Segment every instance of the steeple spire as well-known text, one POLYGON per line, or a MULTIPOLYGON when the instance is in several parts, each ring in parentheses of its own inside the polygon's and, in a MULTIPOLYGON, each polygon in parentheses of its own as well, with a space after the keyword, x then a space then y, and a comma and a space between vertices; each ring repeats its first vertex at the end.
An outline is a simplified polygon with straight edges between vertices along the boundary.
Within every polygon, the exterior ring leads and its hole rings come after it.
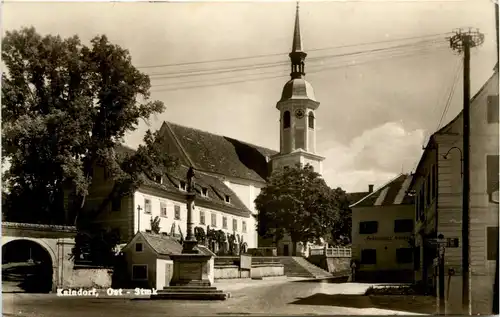
POLYGON ((291 60, 291 74, 292 79, 298 78, 302 78, 305 74, 304 69, 304 61, 307 55, 303 50, 302 40, 301 35, 300 29, 299 6, 299 2, 297 2, 296 8, 296 12, 293 37, 292 50, 289 56, 291 60))
POLYGON ((293 43, 292 48, 292 52, 301 52, 302 50, 302 41, 300 29, 299 9, 299 2, 297 2, 296 7, 296 12, 294 30, 293 43))

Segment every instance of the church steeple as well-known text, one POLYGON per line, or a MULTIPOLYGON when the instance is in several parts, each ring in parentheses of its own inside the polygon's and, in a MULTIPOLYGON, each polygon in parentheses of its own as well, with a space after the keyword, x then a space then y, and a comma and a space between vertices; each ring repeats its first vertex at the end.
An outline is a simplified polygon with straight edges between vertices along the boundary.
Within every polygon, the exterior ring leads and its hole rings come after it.
POLYGON ((290 75, 292 79, 298 78, 302 78, 305 74, 304 66, 304 62, 307 55, 303 50, 303 46, 302 41, 300 28, 299 5, 297 1, 294 29, 292 49, 291 53, 289 55, 291 62, 291 73, 290 75))
POLYGON ((316 153, 316 116, 315 112, 318 108, 320 103, 315 98, 313 87, 305 79, 304 62, 307 55, 304 51, 301 36, 299 12, 299 6, 297 2, 292 48, 289 54, 291 62, 291 79, 284 85, 280 99, 275 106, 280 112, 280 152, 272 157, 272 169, 282 168, 281 167, 310 164, 316 172, 322 173, 322 162, 324 158, 316 153))

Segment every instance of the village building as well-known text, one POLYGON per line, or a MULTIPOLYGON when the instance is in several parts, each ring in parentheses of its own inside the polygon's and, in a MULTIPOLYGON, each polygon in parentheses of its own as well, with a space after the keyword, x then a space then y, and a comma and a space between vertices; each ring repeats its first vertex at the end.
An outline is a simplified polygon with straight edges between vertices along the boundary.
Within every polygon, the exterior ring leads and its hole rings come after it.
MULTIPOLYGON (((245 249, 257 247, 256 212, 253 202, 265 184, 265 178, 268 173, 268 160, 274 151, 244 143, 240 141, 167 122, 164 122, 160 130, 166 147, 165 151, 179 160, 179 166, 174 170, 165 172, 162 176, 155 179, 147 177, 144 183, 134 194, 113 200, 104 211, 97 216, 95 223, 119 232, 122 243, 127 243, 138 231, 143 232, 151 231, 151 219, 159 217, 160 232, 179 238, 185 235, 187 226, 186 174, 189 166, 196 168, 195 189, 197 193, 193 215, 194 227, 201 227, 207 234, 207 226, 212 230, 221 230, 227 234, 236 234, 243 240, 245 249)), ((104 169, 94 168, 94 183, 90 191, 87 205, 90 210, 99 205, 110 191, 113 183, 107 180, 104 169)), ((218 251, 218 246, 213 244, 212 248, 218 251)), ((132 151, 123 147, 119 150, 132 151)))
MULTIPOLYGON (((132 285, 149 289, 162 289, 170 285, 174 272, 173 273, 174 265, 170 255, 180 254, 183 247, 176 239, 170 236, 162 234, 155 234, 142 232, 138 232, 132 239, 121 251, 124 257, 125 270, 120 278, 123 279, 122 283, 130 283, 125 285, 132 285)), ((209 261, 206 274, 211 283, 214 283, 214 254, 204 246, 199 245, 194 248, 203 254, 212 255, 212 259, 209 261)))
MULTIPOLYGON (((415 273, 415 279, 435 289, 444 303, 446 314, 461 314, 462 292, 462 225, 463 155, 463 115, 461 111, 452 121, 436 132, 429 139, 414 175, 411 189, 415 194, 415 241, 420 253, 419 261, 415 273), (444 269, 440 280, 438 267, 439 239, 444 242, 441 249, 444 254, 444 269)), ((498 67, 494 73, 472 99, 470 109, 470 236, 471 292, 472 314, 491 314, 496 263, 498 259, 498 222, 499 140, 499 95, 498 67)))
MULTIPOLYGON (((148 179, 134 194, 115 201, 94 221, 100 225, 109 227, 119 232, 123 243, 130 241, 137 231, 149 231, 151 219, 159 215, 161 231, 174 236, 179 236, 186 232, 186 200, 185 196, 186 184, 185 177, 188 167, 193 167, 196 171, 196 189, 198 193, 195 202, 194 221, 196 226, 224 231, 229 234, 238 234, 243 240, 245 249, 267 246, 274 247, 274 243, 257 237, 256 218, 257 213, 254 202, 273 170, 307 164, 311 165, 315 171, 321 174, 323 157, 316 153, 316 111, 319 106, 310 83, 305 80, 305 59, 307 55, 303 49, 299 21, 299 9, 297 5, 293 36, 292 52, 289 54, 291 62, 291 78, 284 86, 281 97, 276 106, 280 113, 280 152, 237 140, 169 122, 164 122, 160 130, 166 153, 178 159, 181 167, 174 171, 169 171, 157 179, 148 179)), ((105 171, 96 168, 93 182, 86 207, 91 209, 100 204, 110 190, 112 183, 106 180, 105 171)), ((277 245, 278 255, 291 255, 293 247, 289 237, 285 237, 277 245)), ((299 244, 298 251, 304 255, 309 244, 299 244)))
POLYGON ((350 205, 352 212, 352 259, 356 264, 356 280, 384 282, 413 282, 414 250, 411 243, 414 225, 414 213, 413 198, 408 191, 412 176, 405 174, 401 174, 373 192, 371 185, 367 195, 350 205))

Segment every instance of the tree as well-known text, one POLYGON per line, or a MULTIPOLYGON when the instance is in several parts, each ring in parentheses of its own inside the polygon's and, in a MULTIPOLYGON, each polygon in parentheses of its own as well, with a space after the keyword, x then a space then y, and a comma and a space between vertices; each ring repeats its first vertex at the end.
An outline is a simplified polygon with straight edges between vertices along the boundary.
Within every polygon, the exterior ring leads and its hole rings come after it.
POLYGON ((151 231, 156 234, 159 234, 160 232, 160 217, 158 216, 154 217, 156 218, 151 217, 150 223, 151 229, 151 231))
POLYGON ((158 133, 147 132, 142 146, 133 153, 122 153, 116 150, 123 141, 125 134, 136 129, 140 119, 147 120, 151 115, 164 111, 163 102, 150 100, 150 79, 133 66, 129 52, 109 42, 106 36, 96 36, 88 46, 83 45, 77 36, 65 39, 58 36, 41 36, 32 28, 24 28, 18 31, 7 31, 2 43, 2 57, 7 71, 2 74, 2 163, 6 160, 11 164, 4 176, 4 196, 3 205, 7 220, 40 223, 72 223, 80 225, 100 212, 117 196, 125 195, 133 191, 144 181, 144 177, 151 177, 165 169, 175 165, 162 148, 161 140, 158 133), (93 171, 96 166, 103 168, 114 185, 108 197, 89 215, 82 217, 87 195, 93 179, 93 171))
POLYGON ((332 229, 336 231, 345 230, 346 226, 341 218, 347 213, 341 210, 346 207, 347 201, 345 194, 340 188, 333 190, 329 188, 319 174, 313 171, 310 165, 303 166, 297 165, 296 167, 276 170, 268 180, 267 186, 263 188, 255 201, 256 207, 258 211, 257 226, 259 234, 265 236, 288 233, 293 243, 293 254, 296 255, 296 246, 298 242, 306 242, 313 241, 332 233, 332 229))

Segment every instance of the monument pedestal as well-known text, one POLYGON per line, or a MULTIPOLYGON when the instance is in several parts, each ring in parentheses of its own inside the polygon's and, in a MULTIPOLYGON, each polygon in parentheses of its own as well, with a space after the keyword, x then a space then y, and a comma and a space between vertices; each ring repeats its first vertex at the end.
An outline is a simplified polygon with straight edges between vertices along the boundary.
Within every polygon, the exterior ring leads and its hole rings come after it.
POLYGON ((156 295, 152 295, 150 299, 174 299, 178 300, 182 299, 189 300, 224 300, 228 298, 229 294, 217 289, 216 287, 212 286, 214 281, 213 254, 208 255, 202 253, 195 249, 192 252, 169 256, 174 261, 174 269, 172 279, 170 285, 162 290, 158 290, 156 295))

